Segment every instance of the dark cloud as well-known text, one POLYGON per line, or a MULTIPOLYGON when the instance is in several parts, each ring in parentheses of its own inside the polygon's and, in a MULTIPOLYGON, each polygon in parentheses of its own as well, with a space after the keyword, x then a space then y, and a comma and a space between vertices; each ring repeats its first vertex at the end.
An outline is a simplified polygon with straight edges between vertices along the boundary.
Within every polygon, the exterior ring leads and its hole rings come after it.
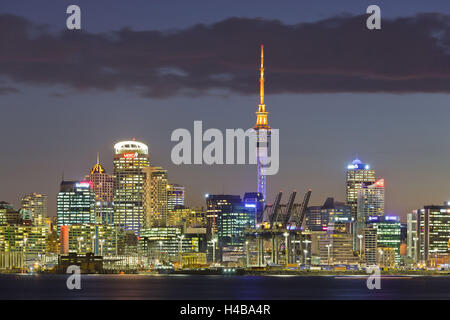
POLYGON ((0 87, 0 95, 6 95, 10 94, 17 93, 20 91, 16 88, 10 87, 0 87))
POLYGON ((0 15, 0 76, 4 76, 15 82, 39 85, 62 85, 79 90, 113 90, 117 88, 127 88, 149 97, 167 97, 179 94, 199 95, 214 89, 221 89, 239 94, 256 94, 258 83, 259 44, 265 43, 268 93, 359 92, 450 92, 450 15, 428 13, 410 17, 382 21, 382 30, 371 31, 366 29, 366 16, 339 16, 316 22, 293 25, 287 25, 275 20, 232 18, 210 25, 196 25, 187 29, 168 32, 154 31, 135 31, 127 29, 109 33, 93 34, 86 31, 65 31, 55 34, 20 17, 9 15, 0 15))

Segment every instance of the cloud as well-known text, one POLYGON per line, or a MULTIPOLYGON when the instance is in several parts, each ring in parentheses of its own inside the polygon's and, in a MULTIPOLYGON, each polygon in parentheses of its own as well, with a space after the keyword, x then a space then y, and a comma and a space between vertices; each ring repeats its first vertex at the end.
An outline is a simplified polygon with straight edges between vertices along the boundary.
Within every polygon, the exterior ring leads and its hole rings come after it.
POLYGON ((17 88, 9 87, 0 87, 0 95, 6 95, 10 94, 19 93, 19 90, 17 88))
POLYGON ((267 93, 378 92, 406 93, 411 92, 450 92, 450 15, 429 13, 382 21, 382 30, 367 30, 365 26, 366 16, 339 16, 312 23, 287 25, 275 20, 240 18, 231 18, 209 25, 199 24, 186 29, 168 32, 158 31, 134 31, 126 28, 118 31, 97 34, 86 31, 65 31, 55 34, 20 17, 12 15, 0 15, 0 75, 14 82, 43 86, 61 85, 78 90, 114 90, 120 88, 132 90, 146 97, 163 98, 181 94, 202 95, 216 89, 236 94, 258 94, 259 45, 264 42, 267 85, 267 93))

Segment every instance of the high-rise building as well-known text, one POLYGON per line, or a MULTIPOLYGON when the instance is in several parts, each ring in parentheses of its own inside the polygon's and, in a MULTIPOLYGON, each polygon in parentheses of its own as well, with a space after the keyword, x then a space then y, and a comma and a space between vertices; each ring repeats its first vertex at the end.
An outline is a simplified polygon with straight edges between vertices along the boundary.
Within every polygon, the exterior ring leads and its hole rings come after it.
POLYGON ((261 54, 260 77, 260 103, 258 107, 256 124, 253 129, 256 131, 257 149, 256 153, 257 159, 258 181, 257 180, 258 193, 262 194, 265 201, 266 199, 266 176, 265 169, 267 164, 268 148, 270 141, 270 132, 271 128, 268 124, 266 106, 264 100, 264 56, 263 45, 261 45, 261 54))
POLYGON ((15 210, 11 204, 7 202, 3 201, 0 201, 0 225, 13 224, 20 224, 22 221, 21 215, 20 215, 19 211, 15 210))
POLYGON ((311 231, 326 231, 328 228, 330 223, 344 223, 349 224, 352 222, 351 207, 341 202, 335 201, 333 197, 328 197, 322 206, 311 206, 307 208, 306 215, 306 222, 307 228, 311 231))
POLYGON ((45 254, 47 251, 47 240, 48 230, 45 225, 36 226, 18 225, 7 225, 3 226, 0 226, 0 252, 23 252, 27 254, 45 254))
POLYGON ((144 169, 145 176, 144 195, 145 193, 144 202, 144 210, 146 218, 146 227, 166 226, 168 217, 168 189, 167 170, 165 170, 161 167, 148 167, 144 169))
POLYGON ((361 234, 363 235, 363 250, 361 250, 365 253, 363 254, 365 263, 369 266, 372 265, 376 265, 377 263, 377 230, 371 227, 367 227, 362 230, 361 234))
MULTIPOLYGON (((400 259, 401 227, 400 218, 397 216, 385 216, 381 217, 373 216, 369 218, 369 223, 372 224, 377 233, 377 248, 382 249, 386 248, 390 248, 394 250, 394 264, 400 264, 400 259)), ((386 252, 390 252, 387 249, 386 252)))
POLYGON ((78 224, 95 223, 95 195, 90 181, 61 181, 60 190, 57 196, 57 215, 58 235, 62 226, 66 226, 74 224, 78 224))
POLYGON ((180 227, 184 226, 189 227, 206 227, 206 217, 205 219, 206 214, 204 209, 202 208, 193 209, 182 206, 176 206, 174 209, 168 212, 168 218, 167 227, 180 227))
POLYGON ((444 205, 432 205, 426 206, 422 209, 413 211, 414 220, 416 221, 417 246, 418 256, 418 262, 433 266, 443 263, 448 263, 450 254, 450 204, 444 202, 444 205))
POLYGON ((185 199, 184 187, 178 184, 167 184, 167 210, 169 211, 173 210, 177 206, 184 206, 184 197, 185 199))
POLYGON ((323 264, 354 264, 358 262, 358 258, 353 253, 353 242, 352 235, 349 231, 349 224, 332 222, 327 226, 327 230, 325 234, 319 236, 319 240, 320 262, 323 264))
POLYGON ((249 214, 250 218, 250 223, 252 228, 255 228, 256 226, 257 221, 258 217, 262 217, 263 212, 265 204, 265 200, 262 194, 261 193, 253 192, 248 192, 244 194, 243 202, 244 208, 244 210, 249 214))
POLYGON ((43 194, 35 193, 30 194, 26 195, 21 199, 21 203, 22 209, 26 210, 31 212, 32 220, 33 225, 41 225, 45 224, 45 220, 47 216, 47 195, 43 194))
POLYGON ((361 187, 364 182, 372 183, 376 181, 375 174, 375 170, 371 169, 369 165, 363 163, 358 159, 354 159, 351 164, 347 166, 346 189, 346 199, 347 205, 350 205, 352 209, 352 215, 353 221, 357 222, 357 211, 358 191, 361 187))
POLYGON ((417 218, 418 216, 417 211, 419 210, 415 210, 411 213, 408 213, 407 218, 407 257, 409 258, 415 263, 417 262, 418 254, 417 247, 418 237, 417 218))
POLYGON ((97 163, 93 167, 90 172, 90 174, 86 176, 86 180, 91 181, 94 193, 95 193, 95 206, 96 222, 98 223, 113 224, 113 192, 114 182, 113 177, 106 173, 105 168, 99 163, 99 159, 97 156, 97 163))
POLYGON ((368 182, 362 183, 361 187, 358 191, 357 208, 357 217, 355 234, 361 234, 360 230, 363 230, 368 224, 370 219, 374 217, 380 217, 384 215, 385 193, 385 188, 384 179, 379 179, 372 183, 368 182))
POLYGON ((209 195, 207 198, 207 215, 214 215, 214 222, 210 220, 211 229, 217 232, 219 247, 230 246, 242 246, 245 241, 244 236, 244 232, 247 227, 253 226, 254 220, 254 216, 251 211, 245 210, 240 196, 232 195, 209 195), (211 225, 215 222, 215 226, 211 225))
POLYGON ((113 217, 114 223, 120 226, 126 230, 132 230, 137 236, 145 223, 144 206, 144 195, 145 173, 144 169, 149 167, 149 158, 148 147, 144 143, 138 142, 134 141, 125 141, 117 143, 114 147, 115 153, 113 162, 114 170, 114 213, 113 217))

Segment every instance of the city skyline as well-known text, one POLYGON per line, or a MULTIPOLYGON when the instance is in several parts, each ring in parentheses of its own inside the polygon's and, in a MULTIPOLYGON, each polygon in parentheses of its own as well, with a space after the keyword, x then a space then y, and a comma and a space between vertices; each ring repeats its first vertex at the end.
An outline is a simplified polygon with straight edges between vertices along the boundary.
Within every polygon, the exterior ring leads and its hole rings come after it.
MULTIPOLYGON (((66 179, 80 179, 89 173, 97 154, 108 173, 112 173, 112 145, 118 141, 134 137, 150 146, 150 164, 168 169, 170 181, 186 186, 186 203, 196 206, 204 205, 204 193, 242 194, 255 190, 255 166, 175 166, 170 161, 170 133, 177 128, 190 128, 194 120, 202 120, 208 128, 250 128, 254 123, 254 111, 258 103, 258 52, 260 43, 265 43, 267 81, 265 99, 270 108, 270 124, 280 130, 280 172, 267 179, 267 201, 272 202, 277 190, 313 189, 311 204, 321 204, 328 196, 344 202, 346 166, 356 157, 370 164, 386 182, 386 213, 402 216, 405 221, 407 213, 424 205, 440 204, 450 198, 450 178, 446 159, 450 159, 450 148, 446 148, 450 135, 445 129, 448 116, 447 70, 443 68, 448 58, 439 39, 430 36, 418 37, 418 31, 433 23, 446 34, 449 5, 435 1, 425 6, 418 1, 408 2, 408 6, 381 1, 384 28, 374 50, 383 57, 382 63, 399 66, 386 73, 376 62, 377 71, 369 67, 375 58, 352 44, 370 36, 345 29, 342 24, 350 23, 355 31, 365 14, 365 6, 355 1, 339 6, 333 4, 320 11, 315 5, 299 11, 308 1, 288 3, 301 14, 271 12, 267 3, 258 10, 247 4, 205 17, 197 15, 167 22, 159 20, 151 9, 147 11, 152 19, 117 19, 117 11, 95 20, 102 6, 81 1, 80 6, 85 10, 86 22, 82 32, 101 43, 115 30, 130 26, 128 33, 121 33, 123 46, 130 46, 129 37, 142 35, 137 31, 168 30, 197 41, 182 42, 186 60, 173 53, 169 56, 176 70, 169 69, 152 46, 142 48, 139 59, 148 58, 149 75, 157 69, 177 78, 175 91, 167 92, 164 79, 149 79, 149 92, 137 91, 105 76, 100 82, 74 83, 74 79, 85 76, 85 70, 50 73, 32 77, 19 71, 27 69, 36 75, 39 67, 32 62, 38 57, 47 62, 50 52, 37 51, 33 59, 16 52, 16 46, 8 47, 10 55, 4 55, 3 81, 0 90, 4 113, 8 120, 0 129, 3 137, 12 136, 3 143, 10 156, 2 158, 3 176, 0 192, 3 199, 18 207, 22 196, 31 192, 48 193, 49 213, 55 215, 56 196, 63 171, 66 179), (348 49, 348 54, 340 55, 339 47, 329 45, 325 42, 311 48, 318 54, 312 56, 305 50, 315 37, 325 37, 328 33, 303 33, 306 25, 316 31, 326 25, 329 34, 340 35, 338 45, 348 49), (220 46, 196 37, 195 27, 198 23, 223 40, 220 46), (269 31, 278 29, 280 33, 293 32, 299 41, 279 44, 269 31), (427 40, 434 44, 422 55, 410 52, 404 60, 405 49, 427 40), (353 79, 344 80, 357 69, 364 79, 382 76, 384 83, 361 81, 361 86, 353 79), (201 72, 218 81, 212 89, 207 85, 193 86, 182 79, 188 74, 191 83, 204 83, 201 72), (245 26, 249 32, 236 39, 229 38, 236 26, 245 26), (396 27, 404 20, 410 21, 410 28, 403 30, 396 27), (233 82, 229 85, 223 72, 228 66, 233 82), (329 79, 331 67, 337 67, 335 80, 329 79), (412 86, 405 82, 408 77, 420 79, 412 86), (318 83, 302 76, 306 73, 318 78, 318 83), (430 74, 440 75, 439 82, 426 76, 430 74), (327 52, 331 52, 329 63, 323 63, 327 52), (442 58, 431 64, 433 53, 442 58), (211 63, 212 69, 202 64, 202 59, 211 63), (178 91, 184 89, 194 90, 186 95, 178 91), (249 41, 238 48, 236 41, 249 41), (16 55, 22 57, 18 62, 10 58, 16 55), (396 44, 397 36, 402 36, 401 43, 396 44), (388 37, 384 29, 395 35, 388 37), (13 62, 25 64, 17 68, 13 62), (401 85, 386 88, 395 82, 401 85)), ((1 10, 0 21, 16 39, 10 41, 21 48, 28 48, 30 40, 22 31, 45 23, 48 27, 38 29, 45 35, 51 35, 56 52, 73 41, 84 45, 84 38, 70 39, 61 32, 64 20, 56 15, 66 3, 30 11, 26 2, 7 3, 1 10)), ((167 44, 160 49, 176 51, 171 38, 161 33, 167 44)), ((76 51, 89 65, 94 57, 76 51)), ((61 69, 58 58, 47 67, 61 69)), ((133 63, 127 55, 123 63, 129 67, 133 63)), ((11 40, 1 32, 0 38, 11 40)), ((204 5, 200 2, 193 2, 193 6, 204 5)))

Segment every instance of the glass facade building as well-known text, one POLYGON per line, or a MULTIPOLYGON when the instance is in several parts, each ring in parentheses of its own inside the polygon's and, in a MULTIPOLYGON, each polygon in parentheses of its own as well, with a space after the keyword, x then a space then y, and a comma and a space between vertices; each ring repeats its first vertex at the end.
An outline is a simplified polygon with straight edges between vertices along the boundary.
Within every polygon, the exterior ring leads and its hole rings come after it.
POLYGON ((117 143, 114 147, 115 152, 113 163, 114 171, 113 175, 114 181, 114 213, 113 215, 114 223, 120 226, 126 230, 132 230, 137 236, 144 225, 145 221, 144 204, 144 192, 145 174, 144 169, 149 167, 149 157, 147 145, 136 141, 125 141, 117 143))

